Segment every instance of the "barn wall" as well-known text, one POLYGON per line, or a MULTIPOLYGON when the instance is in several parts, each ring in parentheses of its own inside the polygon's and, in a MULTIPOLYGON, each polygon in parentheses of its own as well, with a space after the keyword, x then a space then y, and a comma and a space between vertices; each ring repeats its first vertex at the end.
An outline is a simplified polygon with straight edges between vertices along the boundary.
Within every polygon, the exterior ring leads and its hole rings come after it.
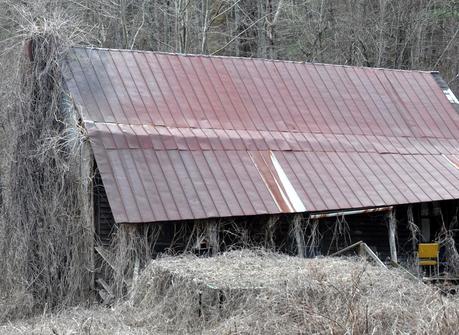
POLYGON ((104 245, 109 245, 111 241, 114 230, 115 224, 114 218, 110 207, 105 189, 99 172, 96 166, 93 182, 94 215, 95 229, 96 235, 98 242, 104 245))

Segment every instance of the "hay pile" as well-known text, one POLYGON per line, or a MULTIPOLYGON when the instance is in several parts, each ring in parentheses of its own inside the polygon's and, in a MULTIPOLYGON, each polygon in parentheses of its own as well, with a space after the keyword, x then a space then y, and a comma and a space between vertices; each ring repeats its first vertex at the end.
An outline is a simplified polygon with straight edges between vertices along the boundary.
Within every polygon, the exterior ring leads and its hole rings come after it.
POLYGON ((51 318, 41 318, 12 326, 4 326, 4 333, 21 334, 65 334, 78 333, 99 334, 315 334, 455 334, 459 326, 459 299, 443 296, 433 288, 408 278, 396 270, 385 270, 360 259, 327 258, 304 259, 260 251, 243 250, 230 252, 213 258, 198 258, 194 256, 165 257, 154 261, 143 271, 129 302, 116 305, 112 309, 72 310, 51 318))

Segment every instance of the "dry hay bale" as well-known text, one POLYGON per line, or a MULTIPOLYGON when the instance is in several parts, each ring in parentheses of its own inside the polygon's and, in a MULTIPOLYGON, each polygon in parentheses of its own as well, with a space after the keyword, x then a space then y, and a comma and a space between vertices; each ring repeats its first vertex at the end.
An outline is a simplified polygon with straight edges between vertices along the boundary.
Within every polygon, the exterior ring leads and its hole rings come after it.
POLYGON ((306 259, 261 251, 240 250, 227 253, 212 258, 201 258, 191 255, 165 257, 152 261, 140 276, 130 301, 118 304, 109 309, 97 307, 90 309, 72 309, 50 317, 43 317, 9 326, 0 326, 0 334, 146 334, 456 334, 459 324, 459 301, 455 298, 442 296, 437 290, 418 281, 411 279, 398 270, 387 270, 370 264, 360 258, 326 258, 306 259))
POLYGON ((152 261, 141 277, 133 299, 133 309, 137 311, 136 322, 140 325, 153 317, 163 327, 178 333, 201 332, 205 330, 209 333, 230 334, 277 333, 370 333, 374 334, 399 333, 429 333, 438 334, 453 333, 458 326, 458 302, 442 296, 434 289, 420 282, 406 277, 397 270, 385 270, 358 259, 325 258, 307 259, 260 251, 235 251, 210 258, 199 258, 192 255, 164 258, 152 261))

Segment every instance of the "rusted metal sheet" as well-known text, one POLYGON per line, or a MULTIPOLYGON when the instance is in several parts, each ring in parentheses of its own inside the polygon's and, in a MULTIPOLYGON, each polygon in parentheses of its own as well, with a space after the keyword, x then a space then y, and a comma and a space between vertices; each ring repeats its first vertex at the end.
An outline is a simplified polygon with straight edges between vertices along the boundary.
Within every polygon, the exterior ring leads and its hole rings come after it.
POLYGON ((453 155, 446 155, 444 156, 449 163, 456 168, 459 169, 459 156, 453 155))
POLYGON ((289 213, 303 212, 307 211, 297 193, 275 155, 272 151, 250 151, 249 153, 252 160, 276 204, 280 211, 284 213, 289 213))
POLYGON ((379 207, 369 208, 358 210, 353 210, 337 212, 329 212, 317 213, 309 215, 308 218, 313 219, 317 219, 335 217, 341 217, 349 215, 364 214, 372 213, 377 212, 391 211, 393 208, 393 206, 389 206, 387 207, 379 207))
POLYGON ((459 114, 455 109, 455 101, 437 74, 431 73, 226 57, 214 57, 117 50, 74 48, 68 56, 65 77, 68 89, 85 122, 98 166, 116 222, 134 223, 280 213, 309 212, 378 207, 409 203, 459 198, 459 114))

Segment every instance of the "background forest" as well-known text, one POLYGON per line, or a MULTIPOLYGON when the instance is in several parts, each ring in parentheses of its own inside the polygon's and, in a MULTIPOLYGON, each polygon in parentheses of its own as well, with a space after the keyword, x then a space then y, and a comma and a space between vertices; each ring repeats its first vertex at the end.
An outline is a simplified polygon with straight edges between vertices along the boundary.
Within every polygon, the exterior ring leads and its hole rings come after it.
POLYGON ((37 20, 40 16, 49 17, 53 12, 65 16, 88 36, 87 43, 100 47, 151 50, 186 53, 195 53, 255 57, 407 69, 439 70, 456 93, 459 87, 459 57, 459 1, 455 0, 39 0, 33 1, 1 0, 0 23, 0 50, 4 51, 13 44, 10 40, 21 35, 21 27, 29 20, 37 20))

